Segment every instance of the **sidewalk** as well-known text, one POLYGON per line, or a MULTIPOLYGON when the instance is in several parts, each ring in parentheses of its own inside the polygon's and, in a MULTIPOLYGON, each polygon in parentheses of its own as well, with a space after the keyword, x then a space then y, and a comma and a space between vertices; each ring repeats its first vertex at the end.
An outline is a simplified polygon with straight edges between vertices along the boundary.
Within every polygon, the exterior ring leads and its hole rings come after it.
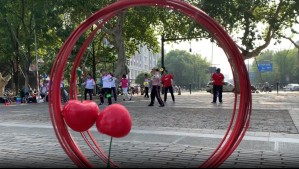
MULTIPOLYGON (((140 96, 133 96, 133 101, 120 103, 127 107, 131 114, 133 121, 133 129, 129 135, 122 139, 114 139, 111 157, 121 168, 126 167, 142 168, 149 167, 160 167, 183 168, 197 167, 206 160, 221 140, 225 132, 232 113, 232 102, 235 96, 230 93, 224 93, 224 104, 210 104, 212 95, 208 93, 202 92, 200 93, 184 93, 180 96, 176 95, 176 103, 172 103, 170 96, 165 108, 160 108, 157 103, 154 107, 148 107, 149 101, 140 96)), ((265 168, 269 167, 282 168, 299 166, 299 136, 298 132, 299 122, 299 93, 288 93, 282 92, 278 94, 272 93, 253 94, 253 110, 250 128, 242 142, 234 153, 221 167, 231 167, 236 168, 243 167, 265 168)), ((0 159, 0 167, 38 167, 45 168, 49 167, 58 168, 64 167, 71 168, 76 167, 63 151, 56 138, 49 118, 48 107, 46 103, 36 104, 0 106, 0 126, 1 132, 0 145, 1 152, 0 159)), ((99 159, 96 159, 78 133, 72 132, 75 139, 92 162, 98 166, 102 166, 99 159)), ((109 138, 98 133, 95 128, 91 128, 92 132, 107 153, 109 138)))

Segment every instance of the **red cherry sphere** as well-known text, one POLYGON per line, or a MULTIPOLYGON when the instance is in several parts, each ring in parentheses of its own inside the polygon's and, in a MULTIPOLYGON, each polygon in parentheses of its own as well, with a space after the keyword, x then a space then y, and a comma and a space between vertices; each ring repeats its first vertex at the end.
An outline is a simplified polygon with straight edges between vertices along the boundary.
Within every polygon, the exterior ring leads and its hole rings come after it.
POLYGON ((86 131, 92 127, 96 121, 98 117, 99 112, 99 108, 97 104, 95 102, 91 101, 84 101, 82 102, 78 100, 71 100, 66 103, 66 104, 63 109, 63 114, 65 121, 69 127, 75 131, 80 132, 86 131))
POLYGON ((100 114, 96 122, 96 126, 99 132, 108 135, 112 137, 119 138, 124 137, 129 134, 130 131, 132 127, 132 122, 130 114, 126 108, 122 105, 118 104, 112 104, 104 109, 100 114))

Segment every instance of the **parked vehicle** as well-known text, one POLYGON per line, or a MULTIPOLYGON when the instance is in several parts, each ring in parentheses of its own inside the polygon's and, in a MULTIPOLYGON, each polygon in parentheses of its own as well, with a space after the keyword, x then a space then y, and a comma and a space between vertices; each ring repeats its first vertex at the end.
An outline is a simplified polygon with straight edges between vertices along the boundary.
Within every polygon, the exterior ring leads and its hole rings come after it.
POLYGON ((273 85, 271 85, 267 82, 265 82, 262 86, 260 90, 262 92, 272 92, 273 88, 273 85))
POLYGON ((299 91, 299 84, 288 84, 287 86, 283 87, 283 90, 286 91, 299 91))
MULTIPOLYGON (((234 86, 234 85, 228 82, 224 82, 223 87, 223 92, 234 92, 235 87, 234 86)), ((212 94, 213 84, 211 80, 207 85, 206 87, 206 91, 209 92, 211 92, 212 94)))

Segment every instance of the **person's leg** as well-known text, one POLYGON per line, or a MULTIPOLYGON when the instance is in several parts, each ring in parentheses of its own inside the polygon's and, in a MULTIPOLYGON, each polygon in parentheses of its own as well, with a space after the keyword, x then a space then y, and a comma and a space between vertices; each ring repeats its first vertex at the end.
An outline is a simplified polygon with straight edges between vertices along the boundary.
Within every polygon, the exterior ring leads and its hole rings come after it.
POLYGON ((163 107, 164 106, 164 102, 163 102, 161 97, 160 94, 160 88, 158 85, 156 92, 156 97, 160 105, 160 107, 163 107))
POLYGON ((169 89, 173 102, 175 102, 175 100, 174 93, 172 85, 169 89))
POLYGON ((113 87, 112 90, 115 102, 117 101, 117 98, 116 87, 113 87))
POLYGON ((126 98, 130 97, 128 95, 128 88, 122 88, 123 94, 123 99, 125 102, 126 98))
POLYGON ((145 87, 145 91, 146 95, 145 95, 148 99, 149 97, 149 87, 145 87))
POLYGON ((87 97, 88 89, 85 88, 84 93, 84 100, 87 100, 87 97))
POLYGON ((167 100, 167 95, 169 88, 170 87, 164 87, 164 102, 168 101, 167 100))
POLYGON ((65 91, 64 93, 64 88, 61 88, 61 98, 63 102, 66 102, 67 101, 65 91))
POLYGON ((221 104, 223 100, 222 99, 223 86, 219 86, 219 91, 218 89, 219 93, 219 101, 221 104))
POLYGON ((111 96, 109 97, 108 98, 108 104, 111 105, 112 104, 111 93, 112 89, 111 88, 107 88, 107 94, 111 96))
POLYGON ((106 88, 102 88, 100 92, 100 104, 103 104, 104 102, 104 97, 106 90, 106 88))
POLYGON ((93 89, 89 89, 89 92, 90 100, 94 100, 92 98, 93 93, 93 89))
POLYGON ((213 88, 213 103, 216 103, 217 97, 218 90, 217 92, 217 86, 214 85, 213 88))
POLYGON ((149 105, 149 106, 153 106, 154 104, 154 99, 155 101, 157 87, 155 86, 153 86, 151 92, 151 101, 149 105))
POLYGON ((42 100, 43 98, 44 100, 45 95, 46 94, 42 93, 40 95, 42 100))

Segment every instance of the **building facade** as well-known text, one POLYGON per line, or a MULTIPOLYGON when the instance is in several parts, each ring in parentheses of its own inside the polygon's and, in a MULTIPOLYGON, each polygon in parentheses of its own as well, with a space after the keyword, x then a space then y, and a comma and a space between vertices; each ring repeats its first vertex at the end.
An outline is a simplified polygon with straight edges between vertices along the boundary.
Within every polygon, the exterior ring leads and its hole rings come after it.
POLYGON ((146 47, 148 46, 141 46, 140 44, 138 51, 138 53, 137 51, 133 57, 132 55, 128 62, 129 74, 129 79, 130 79, 134 80, 139 74, 143 72, 147 72, 150 73, 151 69, 155 67, 161 67, 158 65, 158 61, 161 57, 161 54, 154 54, 146 47))

